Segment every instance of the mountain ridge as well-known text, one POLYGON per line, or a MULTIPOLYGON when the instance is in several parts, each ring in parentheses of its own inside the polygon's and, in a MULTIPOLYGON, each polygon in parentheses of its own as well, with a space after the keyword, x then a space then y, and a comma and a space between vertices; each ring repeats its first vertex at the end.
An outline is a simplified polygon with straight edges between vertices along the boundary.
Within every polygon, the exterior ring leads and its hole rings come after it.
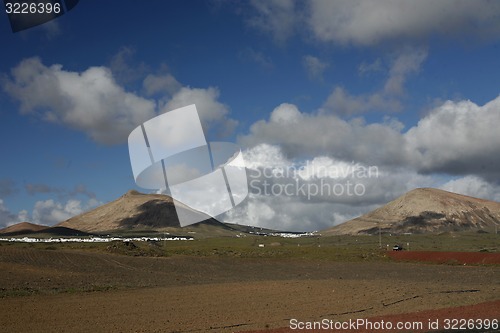
POLYGON ((40 231, 44 229, 49 228, 48 226, 41 225, 28 222, 19 222, 21 223, 14 224, 6 227, 2 229, 0 229, 0 234, 11 234, 16 233, 35 232, 40 231))
POLYGON ((419 188, 408 192, 384 205, 366 214, 323 231, 323 235, 337 235, 348 234, 352 235, 363 234, 374 234, 379 232, 379 226, 381 232, 398 234, 407 233, 429 233, 472 230, 491 230, 500 223, 500 203, 432 188, 419 188))
MULTIPOLYGON (((103 232, 115 230, 140 229, 154 229, 161 230, 171 228, 180 228, 180 224, 177 217, 176 208, 173 200, 170 196, 161 194, 147 194, 141 193, 135 190, 130 190, 117 199, 89 211, 73 217, 56 225, 71 228, 88 232, 103 232)), ((188 210, 190 214, 195 214, 199 215, 199 221, 203 221, 205 224, 216 225, 224 229, 223 224, 211 217, 201 212, 196 211, 187 206, 176 203, 178 209, 188 210)))

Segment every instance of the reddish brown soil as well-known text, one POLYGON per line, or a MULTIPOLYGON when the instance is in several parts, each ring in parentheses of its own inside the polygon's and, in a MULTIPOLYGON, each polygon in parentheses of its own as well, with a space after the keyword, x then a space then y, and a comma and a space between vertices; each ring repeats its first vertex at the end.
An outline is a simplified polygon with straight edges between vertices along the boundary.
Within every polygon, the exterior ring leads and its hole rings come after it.
POLYGON ((9 246, 0 246, 0 332, 228 332, 270 329, 288 327, 291 317, 303 321, 315 321, 327 318, 337 321, 353 319, 386 317, 409 313, 400 318, 429 320, 441 313, 439 309, 491 302, 483 307, 452 311, 443 315, 459 318, 475 314, 480 318, 500 317, 500 266, 431 265, 416 263, 390 262, 362 262, 352 263, 321 260, 177 256, 162 258, 138 257, 80 251, 9 246))
POLYGON ((500 264, 500 253, 467 252, 444 252, 422 251, 388 251, 388 255, 392 258, 399 261, 413 261, 435 263, 466 264, 500 264))

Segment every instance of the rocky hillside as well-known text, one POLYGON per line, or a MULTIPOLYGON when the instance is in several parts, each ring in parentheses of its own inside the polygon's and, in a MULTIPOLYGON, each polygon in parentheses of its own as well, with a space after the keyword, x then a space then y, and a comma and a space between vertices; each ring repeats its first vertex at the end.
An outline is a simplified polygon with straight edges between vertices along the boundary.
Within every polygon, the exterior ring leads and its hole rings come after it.
MULTIPOLYGON (((146 229, 165 230, 169 228, 180 228, 180 226, 173 201, 171 197, 165 195, 155 194, 143 194, 136 191, 130 191, 125 194, 116 200, 101 206, 91 211, 78 215, 58 224, 60 226, 71 228, 88 232, 97 232, 132 229, 146 229)), ((181 209, 189 210, 191 214, 200 214, 201 218, 199 220, 212 225, 225 226, 212 218, 185 206, 181 209)))
POLYGON ((381 207, 364 215, 323 231, 322 235, 359 234, 376 234, 380 228, 383 233, 401 234, 406 233, 429 233, 472 230, 494 232, 496 223, 500 227, 500 203, 476 198, 431 188, 419 188, 411 191, 381 207))
POLYGON ((7 227, 0 230, 0 234, 8 234, 25 233, 41 231, 42 230, 48 228, 47 226, 40 225, 27 222, 22 222, 7 227))

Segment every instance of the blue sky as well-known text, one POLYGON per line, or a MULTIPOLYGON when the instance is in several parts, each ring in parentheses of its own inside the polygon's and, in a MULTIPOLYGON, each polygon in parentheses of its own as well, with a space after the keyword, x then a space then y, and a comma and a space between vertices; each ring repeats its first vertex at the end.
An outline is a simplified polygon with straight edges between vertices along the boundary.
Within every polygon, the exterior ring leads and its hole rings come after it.
MULTIPOLYGON (((50 225, 117 198, 135 185, 130 166, 126 139, 131 130, 147 119, 180 106, 196 103, 210 141, 224 140, 238 143, 242 147, 249 169, 308 166, 342 168, 348 165, 377 166, 381 174, 375 179, 349 179, 367 189, 362 196, 318 195, 312 200, 303 196, 264 195, 255 188, 246 202, 225 216, 227 221, 293 230, 313 230, 332 226, 374 208, 416 187, 430 186, 499 201, 500 139, 497 126, 500 115, 500 3, 484 1, 308 1, 150 1, 146 2, 81 0, 77 7, 54 21, 19 33, 12 33, 6 14, 0 20, 0 36, 3 47, 0 66, 0 149, 3 155, 0 170, 0 226, 26 220, 50 225)), ((314 180, 302 177, 306 183, 314 180)))

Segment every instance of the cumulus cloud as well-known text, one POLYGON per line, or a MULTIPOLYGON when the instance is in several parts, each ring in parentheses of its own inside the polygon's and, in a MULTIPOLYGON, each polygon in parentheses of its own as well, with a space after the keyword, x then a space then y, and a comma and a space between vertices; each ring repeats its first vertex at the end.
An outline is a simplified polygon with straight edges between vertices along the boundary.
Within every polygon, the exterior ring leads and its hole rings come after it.
POLYGON ((16 213, 9 210, 2 199, 0 199, 0 228, 22 222, 31 222, 50 226, 103 204, 102 202, 97 199, 94 193, 90 191, 82 184, 76 185, 73 189, 69 190, 40 183, 38 184, 29 183, 25 185, 25 189, 29 195, 50 194, 55 194, 58 198, 58 200, 51 199, 47 200, 40 200, 36 202, 31 210, 23 209, 16 213))
POLYGON ((492 180, 498 179, 500 167, 500 134, 496 127, 500 120, 500 96, 484 105, 480 106, 470 101, 447 101, 420 120, 416 126, 410 129, 405 134, 406 143, 412 157, 411 163, 418 167, 422 172, 443 172, 451 174, 476 174, 492 180))
POLYGON ((43 201, 37 201, 34 206, 32 214, 32 221, 37 224, 48 225, 50 226, 56 224, 79 214, 97 205, 96 200, 89 200, 85 206, 83 206, 81 201, 73 199, 68 200, 65 204, 50 199, 43 201))
POLYGON ((282 103, 271 112, 268 119, 257 121, 251 126, 248 134, 239 137, 239 142, 245 147, 244 156, 248 170, 250 195, 246 203, 241 207, 223 216, 229 221, 283 230, 314 230, 326 228, 367 212, 417 187, 435 187, 458 193, 491 200, 500 201, 500 185, 498 181, 500 166, 500 133, 495 129, 500 120, 500 96, 485 105, 481 106, 469 101, 449 101, 442 103, 404 133, 404 124, 393 118, 385 118, 384 122, 367 124, 360 118, 347 121, 331 114, 302 112, 293 104, 282 103), (364 177, 350 171, 358 167, 367 168, 376 166, 379 174, 375 177, 364 177), (360 196, 354 192, 356 183, 363 190, 360 196), (354 195, 348 193, 349 183, 351 191, 354 195))
POLYGON ((244 158, 248 169, 249 197, 240 207, 227 213, 220 218, 228 222, 254 225, 281 230, 308 231, 324 229, 360 215, 381 205, 414 188, 422 186, 436 186, 440 182, 433 177, 420 175, 411 169, 399 168, 387 168, 366 165, 361 163, 347 162, 327 156, 317 156, 309 158, 295 159, 288 159, 278 145, 261 144, 244 151, 244 158))
POLYGON ((313 80, 322 80, 324 71, 330 66, 328 62, 322 61, 318 58, 314 56, 310 55, 307 55, 303 57, 303 65, 307 73, 309 78, 313 80))
POLYGON ((258 0, 250 2, 255 12, 246 22, 252 27, 269 34, 278 42, 283 43, 296 32, 303 31, 308 38, 312 35, 319 42, 347 45, 370 46, 390 41, 410 43, 421 42, 436 36, 460 39, 468 38, 481 39, 498 39, 500 4, 494 1, 483 0, 467 1, 444 0, 440 1, 425 0, 413 1, 383 0, 379 1, 363 0, 341 1, 333 0, 313 0, 305 2, 289 0, 258 0))
POLYGON ((20 113, 33 115, 44 120, 64 125, 83 132, 99 143, 116 144, 125 142, 132 129, 160 113, 191 104, 196 103, 206 130, 215 127, 222 136, 231 133, 238 122, 228 117, 228 107, 218 101, 220 93, 217 87, 201 88, 182 87, 172 75, 148 75, 143 82, 145 92, 149 95, 157 94, 163 91, 165 95, 158 100, 148 99, 127 91, 117 83, 111 70, 106 67, 91 67, 81 72, 64 70, 62 65, 45 66, 38 57, 24 60, 11 71, 11 77, 3 78, 3 88, 10 96, 20 102, 20 113))
POLYGON ((433 179, 428 176, 418 174, 410 168, 398 167, 389 167, 374 165, 352 161, 348 162, 330 156, 320 155, 307 158, 284 159, 282 149, 276 145, 262 144, 244 151, 244 157, 248 170, 249 185, 252 193, 262 195, 274 194, 287 191, 295 196, 304 198, 310 201, 321 201, 343 203, 353 205, 372 203, 381 203, 394 196, 403 193, 408 186, 412 188, 419 184, 432 185, 433 179), (311 191, 318 192, 313 195, 311 191), (305 188, 300 186, 305 183, 305 188))
MULTIPOLYGON (((29 214, 27 210, 23 210, 19 211, 17 220, 20 222, 25 222, 30 220, 29 214)), ((13 223, 14 224, 18 222, 13 223)))
POLYGON ((63 70, 62 65, 53 65, 48 67, 41 63, 40 58, 31 58, 22 61, 19 65, 12 70, 12 80, 7 80, 4 84, 5 91, 21 103, 21 114, 35 114, 47 121, 63 124, 86 133, 97 142, 112 144, 123 142, 134 127, 155 115, 155 103, 127 92, 116 83, 109 69, 102 67, 92 67, 80 73, 63 70))
POLYGON ((176 93, 172 97, 166 104, 163 109, 163 111, 172 110, 184 106, 192 104, 196 104, 199 115, 206 132, 211 128, 222 137, 228 135, 233 132, 237 125, 237 121, 228 117, 229 111, 228 107, 217 100, 220 94, 218 89, 214 87, 210 87, 206 89, 183 87, 176 93))
POLYGON ((317 39, 324 42, 331 42, 340 44, 371 45, 391 40, 412 41, 426 39, 433 35, 461 38, 468 35, 483 38, 487 36, 492 36, 500 30, 500 24, 498 17, 500 10, 500 3, 488 1, 455 1, 451 0, 437 1, 427 0, 411 1, 384 0, 375 2, 368 0, 343 1, 315 0, 309 2, 309 13, 306 22, 317 39))
POLYGON ((451 180, 440 186, 441 189, 456 193, 489 200, 498 201, 500 202, 500 186, 491 182, 487 182, 483 179, 477 176, 471 175, 451 180))
POLYGON ((291 104, 282 104, 273 110, 268 120, 261 120, 253 124, 248 135, 240 136, 239 141, 243 146, 250 147, 264 143, 280 146, 286 156, 293 158, 299 158, 323 155, 331 156, 346 161, 358 161, 369 164, 401 165, 407 157, 405 149, 402 145, 403 137, 400 131, 402 127, 401 123, 395 121, 379 124, 366 124, 362 119, 344 120, 334 115, 322 114, 309 114, 298 111, 297 107, 291 104))
POLYGON ((62 202, 51 199, 37 201, 34 205, 31 215, 31 218, 26 210, 20 211, 19 216, 24 216, 24 220, 31 220, 31 222, 38 224, 51 226, 92 209, 102 204, 103 203, 93 198, 84 201, 75 199, 70 199, 62 202))
POLYGON ((68 207, 63 206, 63 205, 51 199, 49 200, 36 202, 33 212, 33 222, 39 224, 48 225, 52 225, 67 219, 72 216, 77 214, 82 211, 78 209, 78 205, 76 201, 68 202, 68 207))
POLYGON ((328 228, 360 215, 366 211, 362 208, 358 209, 353 213, 354 208, 339 204, 302 202, 293 198, 287 197, 264 197, 251 195, 243 204, 230 211, 219 219, 232 223, 244 225, 249 225, 283 231, 314 231, 328 228))
POLYGON ((285 156, 290 159, 297 158, 308 158, 323 155, 346 161, 353 161, 372 165, 409 168, 423 174, 440 173, 455 175, 475 175, 486 180, 494 181, 498 179, 500 167, 500 133, 495 129, 500 120, 500 96, 481 107, 471 101, 445 102, 424 117, 414 126, 403 132, 404 125, 395 118, 386 118, 384 122, 367 124, 361 117, 347 121, 334 115, 322 113, 303 113, 293 104, 282 104, 274 109, 267 120, 256 121, 251 127, 248 134, 239 137, 239 141, 243 146, 252 147, 262 144, 278 145, 285 156))

